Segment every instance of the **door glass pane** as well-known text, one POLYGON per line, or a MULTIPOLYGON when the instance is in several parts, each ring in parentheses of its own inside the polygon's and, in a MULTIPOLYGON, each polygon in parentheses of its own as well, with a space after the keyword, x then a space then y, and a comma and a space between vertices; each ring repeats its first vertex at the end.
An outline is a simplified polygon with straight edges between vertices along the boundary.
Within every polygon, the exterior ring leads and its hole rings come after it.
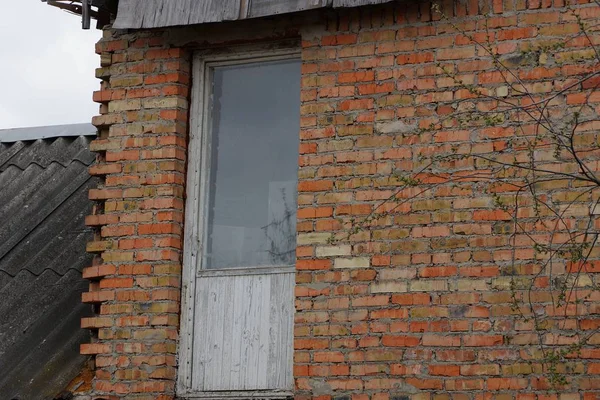
POLYGON ((299 138, 300 84, 300 62, 296 60, 217 67, 212 69, 212 93, 209 112, 210 118, 210 168, 208 184, 208 204, 203 269, 294 265, 295 261, 298 154, 299 138))

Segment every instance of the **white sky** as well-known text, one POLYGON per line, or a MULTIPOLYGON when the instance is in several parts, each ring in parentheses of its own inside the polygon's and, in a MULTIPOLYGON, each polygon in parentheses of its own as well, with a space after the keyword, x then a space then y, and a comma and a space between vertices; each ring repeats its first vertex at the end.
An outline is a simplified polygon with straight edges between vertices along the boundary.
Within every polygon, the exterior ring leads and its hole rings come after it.
POLYGON ((95 20, 92 20, 92 28, 87 31, 82 30, 80 17, 47 5, 39 0, 20 0, 14 1, 2 0, 3 17, 0 22, 0 129, 22 127, 91 122, 92 116, 98 114, 98 105, 92 101, 92 92, 99 89, 99 82, 94 76, 95 68, 99 67, 99 56, 94 53, 94 46, 101 36, 101 31, 95 29, 95 20))

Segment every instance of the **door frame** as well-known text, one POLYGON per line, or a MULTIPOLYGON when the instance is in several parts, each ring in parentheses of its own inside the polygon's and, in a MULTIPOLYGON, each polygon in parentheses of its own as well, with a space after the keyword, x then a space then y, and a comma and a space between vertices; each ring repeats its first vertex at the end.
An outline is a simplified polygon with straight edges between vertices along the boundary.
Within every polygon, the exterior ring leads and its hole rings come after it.
MULTIPOLYGON (((214 66, 241 64, 251 62, 272 61, 302 58, 297 40, 264 44, 257 46, 246 46, 235 49, 229 48, 212 49, 195 52, 193 56, 191 99, 190 103, 189 132, 184 231, 180 324, 176 391, 179 397, 189 399, 237 399, 241 398, 284 399, 293 396, 293 391, 264 391, 200 392, 192 390, 193 368, 193 344, 196 297, 196 277, 205 276, 263 273, 267 271, 248 268, 237 268, 229 271, 219 270, 201 270, 200 263, 202 258, 203 230, 205 223, 204 209, 206 200, 209 167, 208 146, 210 123, 207 111, 210 103, 210 68, 214 66)), ((278 273, 293 272, 295 267, 271 267, 269 273, 278 273)))

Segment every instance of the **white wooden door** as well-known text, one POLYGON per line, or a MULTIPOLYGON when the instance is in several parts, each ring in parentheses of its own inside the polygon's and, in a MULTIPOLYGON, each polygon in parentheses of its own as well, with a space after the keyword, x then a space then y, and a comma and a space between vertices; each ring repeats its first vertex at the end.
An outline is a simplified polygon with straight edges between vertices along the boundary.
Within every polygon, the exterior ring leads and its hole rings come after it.
POLYGON ((284 398, 293 391, 293 340, 299 116, 300 104, 300 63, 296 52, 288 52, 258 57, 242 55, 219 59, 195 58, 195 83, 192 99, 192 126, 188 175, 188 197, 186 201, 186 228, 181 342, 180 346, 178 391, 179 397, 204 399, 221 398, 284 398))

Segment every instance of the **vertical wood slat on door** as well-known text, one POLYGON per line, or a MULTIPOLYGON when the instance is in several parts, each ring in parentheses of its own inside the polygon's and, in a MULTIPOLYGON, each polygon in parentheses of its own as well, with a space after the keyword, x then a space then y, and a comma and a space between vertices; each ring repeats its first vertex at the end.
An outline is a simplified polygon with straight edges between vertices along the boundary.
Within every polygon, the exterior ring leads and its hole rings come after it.
POLYGON ((295 275, 292 271, 286 273, 226 276, 206 276, 197 278, 197 283, 193 367, 193 389, 199 391, 274 390, 291 390, 293 386, 292 368, 293 338, 293 291, 295 275))

